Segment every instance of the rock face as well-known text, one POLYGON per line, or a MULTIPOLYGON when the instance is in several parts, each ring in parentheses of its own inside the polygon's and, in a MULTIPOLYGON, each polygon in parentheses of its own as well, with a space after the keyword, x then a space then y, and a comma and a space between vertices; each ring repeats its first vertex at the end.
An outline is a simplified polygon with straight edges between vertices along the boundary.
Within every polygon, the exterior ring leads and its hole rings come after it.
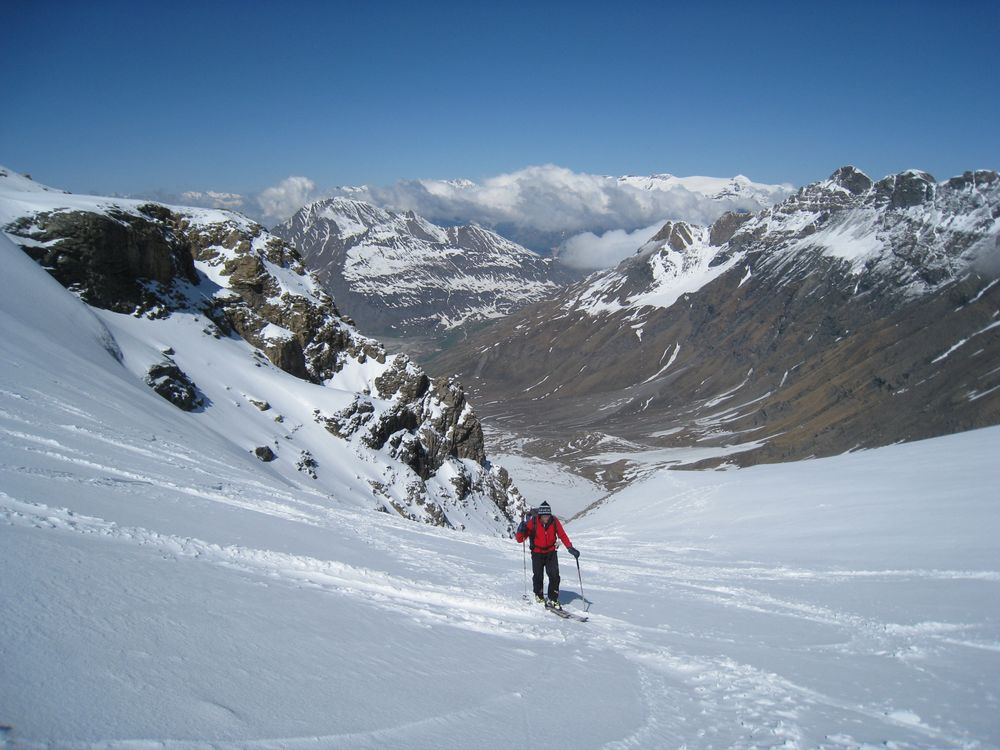
MULTIPOLYGON (((459 383, 451 378, 431 379, 404 355, 389 356, 381 344, 360 334, 349 320, 343 317, 292 246, 238 214, 111 199, 60 196, 58 204, 42 202, 36 210, 23 210, 4 230, 63 285, 95 307, 153 321, 179 315, 201 321, 204 334, 221 342, 238 337, 256 348, 256 367, 268 362, 296 377, 337 390, 355 392, 353 406, 333 415, 316 410, 315 419, 337 437, 357 446, 360 461, 386 461, 393 479, 372 487, 373 499, 382 507, 391 507, 407 517, 444 525, 461 525, 455 518, 484 513, 486 527, 509 533, 513 517, 524 502, 504 471, 486 461, 481 426, 459 383)), ((173 360, 169 347, 141 376, 152 389, 185 411, 211 410, 198 388, 173 360)), ((303 450, 296 469, 312 477, 322 473, 322 460, 303 450)), ((262 461, 273 462, 278 454, 261 445, 247 447, 262 461)), ((245 398, 262 413, 271 409, 266 393, 245 398)), ((0 207, 10 216, 10 204, 0 189, 0 207)))
POLYGON ((726 215, 711 228, 669 224, 635 256, 566 290, 550 303, 525 309, 430 363, 431 367, 459 373, 481 402, 502 402, 505 424, 538 437, 536 451, 556 457, 600 440, 620 443, 622 459, 591 468, 611 484, 639 468, 623 456, 648 448, 660 450, 664 462, 710 465, 797 459, 955 432, 1000 423, 1000 176, 991 171, 970 172, 940 184, 924 172, 910 171, 875 182, 851 166, 754 216, 726 215), (669 449, 692 446, 699 449, 674 459, 669 449))
POLYGON ((570 281, 570 271, 480 226, 439 227, 410 212, 398 214, 343 197, 320 201, 302 209, 288 221, 272 231, 300 249, 307 264, 316 271, 325 288, 348 310, 361 329, 377 337, 430 337, 433 341, 452 337, 465 326, 504 316, 524 305, 551 296, 559 286, 570 281))
POLYGON ((76 211, 43 213, 21 219, 7 229, 11 233, 34 241, 25 250, 66 287, 78 291, 84 301, 98 307, 129 313, 138 310, 147 312, 160 304, 157 286, 170 287, 176 278, 197 283, 190 245, 171 223, 172 216, 168 210, 155 204, 146 204, 136 208, 135 213, 112 209, 104 213, 76 211))

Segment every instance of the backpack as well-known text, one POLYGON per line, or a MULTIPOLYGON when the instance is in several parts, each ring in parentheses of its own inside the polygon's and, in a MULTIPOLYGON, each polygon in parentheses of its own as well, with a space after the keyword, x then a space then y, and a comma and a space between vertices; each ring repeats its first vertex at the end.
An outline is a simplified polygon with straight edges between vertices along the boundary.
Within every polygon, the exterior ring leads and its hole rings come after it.
MULTIPOLYGON (((535 529, 538 527, 535 525, 541 522, 538 516, 534 516, 531 520, 531 525, 527 539, 529 543, 529 550, 534 551, 535 543, 535 529)), ((560 544, 560 540, 557 532, 555 536, 553 551, 558 549, 560 544)), ((553 514, 552 519, 552 525, 560 523, 559 519, 553 514)))

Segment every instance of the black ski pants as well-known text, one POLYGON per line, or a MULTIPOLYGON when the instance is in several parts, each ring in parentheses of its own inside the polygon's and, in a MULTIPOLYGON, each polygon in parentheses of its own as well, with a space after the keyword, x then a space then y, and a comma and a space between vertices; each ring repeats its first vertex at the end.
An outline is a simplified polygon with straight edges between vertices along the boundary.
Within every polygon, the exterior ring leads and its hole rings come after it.
POLYGON ((553 550, 548 552, 531 552, 533 579, 532 577, 533 589, 536 596, 541 596, 543 587, 543 574, 548 576, 548 600, 558 601, 559 593, 560 576, 558 563, 557 552, 553 550))

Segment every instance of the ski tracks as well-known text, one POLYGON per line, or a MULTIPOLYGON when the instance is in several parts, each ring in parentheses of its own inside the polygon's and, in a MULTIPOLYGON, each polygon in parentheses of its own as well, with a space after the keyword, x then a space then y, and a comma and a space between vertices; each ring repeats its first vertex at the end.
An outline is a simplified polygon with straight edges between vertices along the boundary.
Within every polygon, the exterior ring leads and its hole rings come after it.
MULTIPOLYGON (((232 545, 220 545, 196 538, 162 534, 147 529, 121 526, 114 522, 79 514, 65 508, 55 508, 28 501, 20 501, 0 491, 0 521, 11 525, 97 536, 116 542, 154 549, 180 560, 189 559, 224 567, 246 574, 350 597, 367 605, 395 611, 427 624, 446 624, 485 632, 550 639, 553 635, 540 622, 532 627, 533 613, 504 595, 483 591, 482 595, 470 596, 468 588, 432 584, 383 571, 283 552, 232 545)), ((470 588, 483 590, 492 577, 472 575, 470 588)))
POLYGON ((949 645, 995 652, 996 641, 955 637, 977 629, 990 630, 987 623, 918 622, 910 624, 892 623, 848 609, 771 593, 766 586, 774 584, 781 590, 814 594, 860 580, 879 584, 972 582, 992 588, 1000 579, 996 571, 863 571, 802 569, 713 561, 700 550, 647 544, 626 562, 607 555, 590 560, 590 568, 601 578, 601 585, 588 588, 598 595, 630 602, 638 597, 669 604, 656 610, 665 620, 639 624, 645 616, 634 610, 625 620, 596 616, 594 638, 636 664, 646 705, 646 722, 631 735, 605 746, 610 750, 648 746, 752 748, 767 747, 866 747, 873 737, 893 748, 921 748, 930 745, 963 748, 987 748, 968 731, 948 720, 938 727, 910 708, 897 706, 907 675, 933 685, 936 680, 922 664, 949 645), (816 680, 811 672, 817 662, 826 662, 826 671, 856 670, 858 661, 876 665, 885 672, 862 690, 846 679, 816 680), (805 659, 810 668, 786 670, 787 675, 809 674, 806 682, 747 661, 741 653, 762 664, 805 659), (879 678, 901 679, 895 695, 878 693, 879 678), (818 727, 845 729, 816 734, 818 727), (845 730, 852 727, 861 741, 845 730), (787 635, 785 644, 775 634, 787 635))
MULTIPOLYGON (((789 650, 826 660, 836 670, 838 654, 916 663, 942 647, 1000 653, 1000 643, 974 634, 976 623, 937 622, 893 623, 839 605, 802 599, 793 584, 830 586, 858 580, 887 583, 972 581, 993 587, 1000 579, 996 571, 900 570, 822 570, 713 559, 706 550, 648 543, 629 553, 618 552, 614 532, 584 548, 595 552, 587 557, 588 594, 602 601, 588 623, 560 622, 517 600, 521 551, 509 542, 462 535, 330 508, 287 492, 247 488, 221 480, 204 485, 172 483, 165 475, 106 466, 59 439, 57 430, 44 435, 9 421, 0 438, 48 455, 57 463, 42 478, 55 482, 102 482, 111 488, 137 482, 309 525, 334 529, 348 519, 356 539, 382 549, 398 566, 391 572, 308 556, 155 532, 0 493, 0 522, 52 532, 80 534, 154 550, 168 558, 214 565, 275 583, 309 589, 414 620, 422 625, 457 627, 490 635, 563 644, 584 655, 589 651, 613 652, 633 665, 646 719, 629 734, 605 746, 611 750, 648 747, 815 747, 862 748, 872 735, 897 748, 922 748, 931 744, 970 749, 987 747, 960 728, 934 726, 909 705, 894 705, 891 697, 861 699, 855 693, 801 682, 738 652, 737 644, 749 636, 715 625, 729 616, 754 617, 780 632, 791 622, 818 641, 791 645, 789 650), (463 554, 469 544, 490 547, 487 557, 463 554), (699 606, 709 619, 702 624, 684 613, 699 606), (816 737, 816 727, 842 727, 816 737), (658 604, 647 614, 638 605, 649 601, 658 604), (96 475, 85 477, 78 467, 91 468, 96 475)), ((393 747, 460 716, 429 718, 427 725, 390 728, 366 734, 241 742, 239 747, 393 747)), ((89 440, 111 441, 134 456, 194 464, 185 448, 161 440, 147 450, 134 442, 126 446, 92 426, 56 425, 65 435, 84 432, 89 440)), ((151 745, 142 740, 66 745, 87 750, 137 750, 151 745)), ((155 741, 157 747, 179 750, 237 746, 225 743, 155 741)), ((225 472, 224 464, 199 457, 207 472, 225 472)), ((564 571, 564 592, 574 589, 569 569, 564 571)), ((28 471, 23 467, 6 465, 6 471, 28 471)))
MULTIPOLYGON (((351 598, 355 602, 409 618, 427 626, 443 625, 517 639, 530 639, 562 643, 584 654, 589 650, 612 651, 633 664, 645 706, 645 721, 629 735, 605 746, 610 750, 657 745, 741 748, 826 746, 858 749, 864 745, 843 732, 810 737, 805 727, 863 723, 866 728, 877 727, 900 748, 919 747, 930 741, 965 748, 982 747, 959 730, 946 731, 925 724, 914 711, 890 705, 860 702, 828 694, 727 654, 724 638, 697 652, 689 646, 706 636, 657 623, 646 625, 593 612, 589 623, 559 622, 512 597, 511 586, 487 572, 460 571, 466 584, 430 582, 336 561, 164 534, 14 498, 0 491, 0 522, 43 530, 90 535, 114 542, 155 549, 165 556, 214 565, 273 582, 351 598)), ((904 650, 917 638, 953 638, 962 628, 944 623, 909 626, 886 624, 829 608, 783 599, 730 582, 740 568, 696 569, 680 564, 654 566, 663 574, 647 577, 612 558, 595 556, 594 564, 611 589, 629 587, 643 577, 650 597, 660 597, 660 587, 683 597, 700 598, 719 609, 735 609, 841 628, 855 634, 852 639, 881 651, 904 650)), ((269 740, 245 744, 249 747, 303 747, 378 746, 379 738, 391 744, 392 729, 363 736, 269 740)), ((130 750, 142 744, 123 742, 79 745, 88 749, 130 750)), ((161 747, 193 750, 209 743, 160 743, 161 747)), ((512 550, 498 540, 497 551, 513 560, 512 550)), ((761 575, 761 568, 748 567, 750 577, 761 575)), ((768 575, 780 578, 781 570, 770 569, 768 575)))

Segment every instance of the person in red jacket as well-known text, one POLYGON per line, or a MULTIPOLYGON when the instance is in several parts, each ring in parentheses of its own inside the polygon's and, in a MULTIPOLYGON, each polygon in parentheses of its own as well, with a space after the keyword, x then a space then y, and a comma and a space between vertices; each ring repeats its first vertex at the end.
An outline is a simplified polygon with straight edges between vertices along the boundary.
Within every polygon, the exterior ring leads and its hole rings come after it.
POLYGON ((579 558, 579 552, 574 548, 559 519, 552 515, 550 505, 544 501, 538 508, 522 520, 516 531, 515 539, 520 544, 526 540, 530 541, 533 577, 532 582, 536 601, 558 609, 562 609, 559 600, 559 588, 560 578, 557 554, 557 538, 563 542, 568 550, 575 558, 579 558), (548 576, 548 602, 542 597, 543 585, 543 574, 548 576))

